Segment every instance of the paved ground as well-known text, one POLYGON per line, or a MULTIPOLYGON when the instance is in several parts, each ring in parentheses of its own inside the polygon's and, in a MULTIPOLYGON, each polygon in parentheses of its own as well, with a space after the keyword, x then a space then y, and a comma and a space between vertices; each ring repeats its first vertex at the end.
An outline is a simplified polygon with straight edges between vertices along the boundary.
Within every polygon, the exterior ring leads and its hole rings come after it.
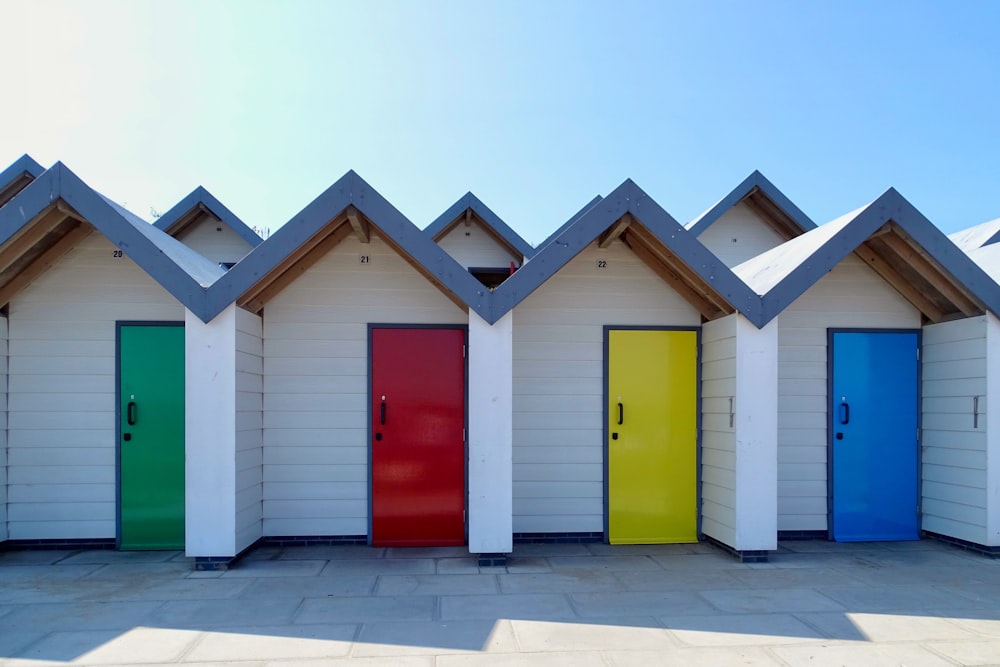
POLYGON ((811 665, 1000 665, 1000 563, 931 541, 888 544, 784 543, 769 564, 741 564, 712 546, 609 547, 605 545, 519 545, 506 568, 479 568, 462 550, 349 547, 259 548, 230 572, 195 572, 182 554, 166 552, 48 551, 0 552, 0 665, 76 664, 99 665, 149 664, 326 665, 341 663, 455 667, 467 665, 811 665))

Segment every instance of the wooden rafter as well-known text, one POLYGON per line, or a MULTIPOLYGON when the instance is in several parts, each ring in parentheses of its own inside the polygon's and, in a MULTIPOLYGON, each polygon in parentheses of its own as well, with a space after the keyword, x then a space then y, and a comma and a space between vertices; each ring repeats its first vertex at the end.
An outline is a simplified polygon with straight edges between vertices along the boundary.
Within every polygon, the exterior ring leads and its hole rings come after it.
MULTIPOLYGON (((429 281, 462 310, 468 312, 468 305, 457 295, 450 290, 422 265, 413 258, 387 235, 383 234, 377 234, 383 241, 419 273, 429 281)), ((373 227, 377 233, 378 227, 373 227)))
POLYGON ((803 233, 783 211, 771 202, 761 191, 756 187, 741 200, 747 207, 783 237, 790 240, 803 233))
POLYGON ((35 179, 26 172, 12 182, 6 187, 0 189, 0 206, 2 206, 12 199, 22 190, 30 184, 35 179))
POLYGON ((346 209, 345 214, 349 223, 360 243, 367 244, 370 242, 370 231, 368 221, 362 217, 359 211, 352 205, 346 209))
POLYGON ((8 268, 21 257, 29 249, 37 243, 46 235, 50 233, 66 220, 67 214, 54 205, 43 212, 36 222, 24 226, 17 237, 0 250, 0 272, 8 268))
POLYGON ((719 308, 697 291, 681 276, 671 269, 672 267, 663 262, 649 249, 647 245, 634 235, 629 234, 622 237, 623 242, 655 273, 695 308, 701 315, 710 320, 716 318, 720 313, 719 308))
POLYGON ((920 249, 913 245, 904 238, 895 233, 882 236, 878 239, 899 256, 902 261, 910 266, 946 298, 954 304, 958 310, 967 317, 982 314, 983 310, 959 288, 955 286, 930 258, 920 249))
POLYGON ((11 280, 0 288, 0 304, 7 304, 14 295, 37 278, 93 231, 93 227, 87 223, 77 223, 69 232, 41 254, 29 265, 22 270, 11 280))
POLYGON ((859 257, 931 321, 935 323, 943 321, 945 317, 945 313, 922 293, 907 281, 880 255, 872 249, 867 242, 860 245, 854 252, 859 257))
POLYGON ((317 242, 311 245, 308 251, 304 253, 295 253, 298 259, 293 263, 284 262, 266 276, 264 280, 256 285, 254 293, 246 295, 237 302, 239 306, 253 313, 259 313, 268 301, 304 273, 319 260, 346 238, 354 232, 348 223, 341 223, 327 235, 317 242), (278 268, 282 269, 279 273, 278 268))
POLYGON ((598 246, 603 249, 609 247, 630 225, 632 221, 632 217, 629 213, 625 213, 622 217, 618 219, 615 223, 601 234, 598 240, 598 246))

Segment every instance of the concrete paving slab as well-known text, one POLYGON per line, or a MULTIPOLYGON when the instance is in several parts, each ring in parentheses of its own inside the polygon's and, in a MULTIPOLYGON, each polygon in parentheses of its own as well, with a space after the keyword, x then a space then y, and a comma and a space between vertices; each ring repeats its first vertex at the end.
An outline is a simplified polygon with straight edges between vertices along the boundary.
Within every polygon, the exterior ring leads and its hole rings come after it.
POLYGON ((985 601, 978 601, 944 590, 939 590, 932 586, 907 584, 889 588, 868 586, 860 587, 830 587, 825 585, 817 586, 815 590, 840 603, 844 608, 860 612, 886 612, 902 614, 924 614, 929 609, 942 612, 966 609, 967 610, 985 609, 985 601))
POLYGON ((692 646, 732 646, 777 645, 806 642, 815 642, 826 638, 824 633, 807 625, 791 614, 741 614, 735 615, 691 616, 687 615, 660 617, 658 620, 680 644, 692 646))
MULTIPOLYGON (((554 569, 549 559, 538 557, 526 557, 519 556, 509 558, 506 567, 506 572, 511 573, 537 573, 550 572, 554 569)), ((495 568, 479 568, 483 572, 503 572, 495 568)))
POLYGON ((354 624, 334 624, 330 625, 289 625, 242 628, 238 627, 222 628, 203 633, 196 644, 184 657, 184 662, 197 661, 284 660, 346 656, 350 652, 358 627, 354 624))
POLYGON ((2 618, 5 631, 35 630, 43 628, 49 631, 112 630, 124 630, 143 624, 162 603, 158 602, 65 602, 15 605, 13 609, 2 618))
POLYGON ((400 558, 470 558, 472 555, 467 546, 436 546, 434 547, 390 547, 385 550, 385 558, 391 559, 400 558))
POLYGON ((716 667, 724 665, 739 665, 743 667, 772 667, 777 665, 788 666, 774 658, 763 649, 750 647, 729 647, 725 648, 685 648, 668 651, 637 651, 620 649, 601 653, 611 667, 646 667, 653 665, 660 667, 716 667))
POLYGON ((962 665, 989 665, 994 666, 1000 663, 1000 641, 994 640, 987 641, 939 642, 928 643, 925 648, 949 659, 955 663, 962 665))
POLYGON ((924 615, 910 615, 900 614, 847 612, 838 614, 824 613, 796 614, 799 619, 836 639, 859 640, 878 643, 908 641, 912 642, 932 640, 965 639, 973 638, 976 634, 943 617, 934 616, 931 611, 924 615))
MULTIPOLYGON (((988 612, 979 614, 975 613, 970 613, 960 616, 952 614, 946 617, 950 621, 956 625, 968 631, 986 638, 1000 638, 1000 611, 993 609, 988 612)), ((996 662, 1000 663, 1000 656, 996 662)))
POLYGON ((588 544, 578 543, 518 543, 513 545, 513 550, 511 555, 515 557, 524 557, 575 556, 581 556, 592 555, 588 544))
POLYGON ((11 584, 17 584, 29 581, 64 582, 78 580, 103 566, 99 564, 65 565, 5 565, 0 568, 0 586, 5 586, 11 584))
POLYGON ((196 631, 140 627, 136 627, 125 631, 91 631, 53 632, 19 653, 14 657, 33 660, 53 660, 91 665, 112 665, 138 663, 174 662, 196 641, 200 634, 196 631))
POLYGON ((22 651, 43 638, 49 631, 42 629, 31 631, 20 629, 16 631, 0 631, 0 664, 2 664, 4 657, 17 655, 22 651))
POLYGON ((380 575, 375 590, 375 595, 456 595, 479 594, 494 594, 498 592, 498 584, 496 575, 476 574, 433 574, 429 575, 380 575))
POLYGON ((63 564, 101 564, 124 563, 142 563, 165 562, 182 553, 178 551, 118 551, 107 549, 105 550, 97 550, 81 551, 68 556, 59 562, 63 564))
POLYGON ((866 582, 847 571, 833 568, 778 568, 776 569, 765 569, 735 570, 727 572, 729 578, 736 581, 741 587, 770 589, 779 588, 794 588, 814 586, 820 584, 844 588, 853 587, 864 587, 869 586, 866 582))
POLYGON ((548 593, 585 592, 601 592, 624 591, 626 587, 613 572, 581 570, 563 572, 502 574, 498 576, 500 589, 504 593, 523 593, 544 592, 548 593))
POLYGON ((715 569, 702 571, 689 569, 678 571, 672 571, 662 570, 654 572, 639 571, 631 572, 615 572, 614 576, 623 584, 626 590, 637 591, 690 591, 720 589, 731 589, 740 586, 739 582, 733 578, 734 571, 719 570, 715 569))
POLYGON ((593 555, 600 556, 648 556, 687 555, 705 552, 698 550, 703 546, 698 543, 688 544, 664 544, 642 545, 615 545, 600 543, 589 543, 585 545, 588 552, 593 555))
POLYGON ((270 626, 291 624, 293 616, 300 604, 300 599, 276 599, 261 603, 237 599, 224 600, 178 600, 163 602, 149 618, 147 623, 162 627, 198 629, 238 625, 247 625, 270 626))
POLYGON ((717 611, 694 592, 664 592, 631 591, 615 593, 576 593, 569 596, 573 606, 579 616, 588 619, 644 616, 653 617, 667 615, 696 614, 710 614, 717 611))
POLYGON ((747 564, 742 563, 732 556, 721 553, 718 549, 710 553, 698 554, 666 555, 658 555, 649 557, 661 567, 667 571, 694 570, 730 569, 743 570, 749 569, 747 564))
POLYGON ((78 553, 78 550, 53 550, 43 549, 35 550, 26 549, 20 550, 0 551, 0 567, 7 565, 44 565, 56 563, 72 555, 78 553))
POLYGON ((185 579, 170 581, 158 581, 154 580, 119 586, 117 591, 107 595, 118 600, 214 600, 229 599, 242 596, 254 582, 248 579, 185 579))
POLYGON ((736 613, 782 613, 805 612, 844 611, 845 607, 828 597, 807 588, 768 589, 702 591, 701 595, 716 608, 725 612, 736 613))
POLYGON ((372 656, 394 657, 408 655, 446 655, 456 653, 481 652, 488 653, 514 653, 518 650, 510 620, 484 620, 471 621, 436 621, 409 623, 367 623, 362 626, 352 655, 361 657, 372 656))
POLYGON ((270 546, 268 553, 273 554, 271 559, 292 560, 312 559, 329 560, 356 559, 375 559, 384 558, 386 549, 362 545, 311 545, 307 546, 279 548, 270 546))
POLYGON ((286 560, 284 561, 242 561, 220 575, 225 578, 238 578, 283 577, 296 576, 311 577, 319 574, 329 562, 325 560, 286 560))
POLYGON ((84 576, 80 580, 95 580, 99 579, 119 581, 128 579, 149 580, 153 578, 164 580, 186 578, 192 566, 186 563, 173 561, 166 562, 134 563, 119 563, 102 565, 93 571, 84 576))
POLYGON ((622 556, 588 556, 566 557, 552 557, 548 559, 554 571, 560 571, 577 569, 615 571, 657 571, 662 569, 652 557, 644 555, 624 555, 622 556))
POLYGON ((435 572, 435 560, 430 558, 414 558, 412 559, 337 559, 328 561, 323 569, 323 576, 338 576, 346 574, 431 574, 435 572))
POLYGON ((676 649, 678 645, 664 628, 650 618, 614 618, 605 623, 581 623, 516 620, 511 622, 521 652, 569 652, 614 650, 625 646, 635 650, 655 650, 666 651, 676 649))
POLYGON ((523 666, 566 667, 607 667, 599 652, 570 652, 564 653, 548 652, 535 654, 525 653, 464 655, 442 656, 438 657, 435 663, 436 667, 519 667, 523 666))
POLYGON ((846 665, 863 665, 867 667, 936 667, 954 664, 918 645, 847 645, 837 644, 805 647, 778 647, 771 649, 779 658, 792 665, 809 665, 809 667, 842 667, 846 665))
POLYGON ((263 600, 287 598, 296 598, 351 597, 372 595, 377 579, 376 575, 345 575, 337 577, 270 577, 257 580, 247 579, 248 586, 239 596, 248 600, 263 600))
POLYGON ((437 600, 432 596, 387 596, 381 597, 338 598, 314 598, 303 600, 295 618, 295 622, 304 624, 319 623, 359 623, 381 621, 433 621, 437 600))
MULTIPOLYGON (((435 661, 434 656, 397 656, 392 658, 391 662, 387 662, 385 657, 356 657, 352 656, 343 658, 326 658, 321 660, 271 661, 261 663, 262 667, 321 667, 347 665, 354 667, 383 667, 387 665, 394 667, 434 667, 435 661)), ((226 663, 225 667, 233 667, 231 663, 226 663)), ((185 665, 185 667, 202 667, 193 665, 185 665)), ((240 663, 239 667, 245 667, 246 663, 240 663)))
POLYGON ((537 593, 533 594, 446 596, 440 597, 440 619, 445 620, 494 619, 572 619, 576 617, 565 595, 537 593))
POLYGON ((495 568, 479 568, 477 559, 467 558, 443 558, 436 561, 436 572, 439 574, 479 574, 483 573, 488 574, 494 573, 495 568))

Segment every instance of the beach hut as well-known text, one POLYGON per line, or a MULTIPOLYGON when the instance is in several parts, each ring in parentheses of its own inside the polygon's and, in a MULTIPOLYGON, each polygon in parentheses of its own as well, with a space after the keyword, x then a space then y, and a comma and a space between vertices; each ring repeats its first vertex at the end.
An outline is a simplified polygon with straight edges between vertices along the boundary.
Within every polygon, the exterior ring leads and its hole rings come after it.
POLYGON ((970 497, 962 481, 976 457, 963 452, 974 426, 972 399, 954 394, 972 363, 955 363, 965 355, 964 333, 990 319, 1000 303, 1000 291, 995 283, 897 192, 891 189, 875 202, 793 239, 737 266, 734 270, 761 298, 760 324, 778 320, 778 528, 780 537, 824 537, 845 541, 918 539, 923 531, 951 537, 971 536, 956 527, 976 513, 961 508, 970 497))
POLYGON ((227 270, 261 242, 261 237, 243 222, 204 188, 200 186, 154 221, 154 226, 180 241, 227 270))

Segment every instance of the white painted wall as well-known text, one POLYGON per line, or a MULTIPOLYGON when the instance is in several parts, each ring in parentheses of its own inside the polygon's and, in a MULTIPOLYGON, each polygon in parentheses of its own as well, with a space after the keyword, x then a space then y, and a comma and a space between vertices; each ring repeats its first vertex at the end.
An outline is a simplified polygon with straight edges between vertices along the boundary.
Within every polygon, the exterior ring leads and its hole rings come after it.
POLYGON ((603 325, 700 326, 700 314, 657 276, 621 242, 602 250, 594 242, 515 308, 513 332, 513 532, 603 532, 603 458, 604 370, 603 325), (607 268, 597 268, 597 260, 607 261, 607 268))
POLYGON ((778 324, 774 321, 759 330, 742 316, 735 314, 702 325, 702 532, 740 551, 773 550, 777 548, 777 407, 774 400, 778 383, 778 324))
POLYGON ((237 308, 236 313, 235 351, 236 357, 236 417, 235 421, 236 435, 236 547, 237 553, 251 545, 262 536, 263 466, 263 343, 262 339, 263 325, 261 317, 237 308))
POLYGON ((990 324, 996 325, 996 318, 990 315, 925 326, 922 341, 922 529, 982 544, 990 544, 987 532, 989 506, 988 495, 988 469, 990 454, 988 447, 989 395, 987 381, 990 324), (973 418, 974 397, 978 397, 978 421, 973 418))
POLYGON ((200 219, 190 224, 177 235, 177 239, 200 254, 216 263, 233 263, 237 262, 254 248, 227 225, 208 215, 202 215, 200 219))
POLYGON ((185 311, 185 497, 186 555, 190 557, 229 557, 237 555, 236 537, 236 305, 231 305, 209 323, 204 323, 189 311, 185 311))
POLYGON ((361 244, 352 236, 329 253, 265 305, 263 327, 264 373, 263 532, 265 536, 318 535, 366 535, 368 531, 368 363, 368 323, 468 324, 468 315, 433 286, 380 239, 373 236, 371 244, 361 244), (371 259, 366 265, 359 262, 362 253, 371 259))
POLYGON ((508 553, 512 551, 512 334, 513 313, 508 313, 492 326, 470 309, 468 354, 469 382, 469 549, 471 553, 508 553))
POLYGON ((8 342, 8 321, 6 317, 0 317, 0 541, 6 540, 8 536, 7 519, 7 376, 8 358, 7 354, 8 342))
MULTIPOLYGON (((987 454, 987 517, 985 546, 1000 546, 1000 427, 987 430, 986 446, 987 454)), ((986 388, 987 398, 986 409, 987 427, 989 423, 989 415, 1000 415, 1000 319, 988 312, 986 316, 987 361, 986 368, 987 384, 986 388)))
POLYGON ((464 267, 494 268, 509 267, 511 260, 520 266, 523 258, 518 254, 512 254, 490 234, 486 230, 480 223, 474 221, 468 227, 462 221, 454 227, 443 237, 438 241, 438 245, 464 267))
POLYGON ((921 314, 879 276, 854 255, 850 255, 794 302, 778 317, 779 363, 778 398, 778 530, 827 530, 827 328, 920 328, 921 314))
POLYGON ((12 299, 9 312, 8 443, 8 526, 10 539, 114 538, 116 533, 116 395, 115 320, 183 321, 184 308, 127 257, 113 258, 115 247, 96 231, 12 299))
POLYGON ((786 239, 744 203, 740 202, 730 209, 711 225, 697 239, 710 250, 727 266, 731 268, 740 264, 747 260, 784 243, 786 239))

